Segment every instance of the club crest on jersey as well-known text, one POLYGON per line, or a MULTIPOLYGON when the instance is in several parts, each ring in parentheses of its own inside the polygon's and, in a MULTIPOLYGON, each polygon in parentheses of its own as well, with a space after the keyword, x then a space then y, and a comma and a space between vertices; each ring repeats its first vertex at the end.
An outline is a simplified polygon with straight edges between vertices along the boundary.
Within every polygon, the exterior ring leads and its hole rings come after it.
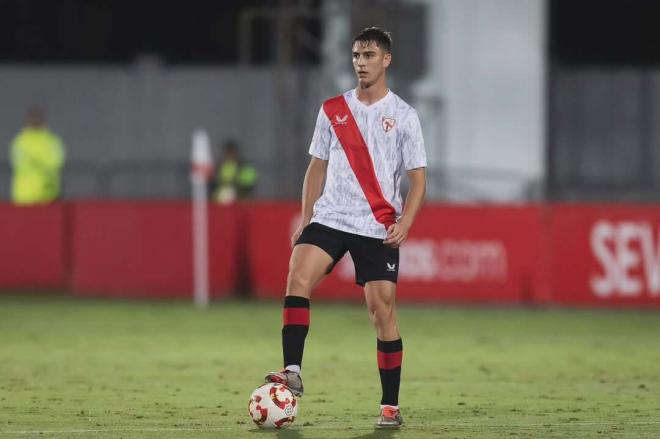
POLYGON ((385 132, 389 132, 395 125, 395 119, 386 117, 382 117, 382 125, 383 129, 385 132))
POLYGON ((341 117, 339 115, 335 115, 335 120, 336 124, 343 125, 347 123, 348 115, 341 117))

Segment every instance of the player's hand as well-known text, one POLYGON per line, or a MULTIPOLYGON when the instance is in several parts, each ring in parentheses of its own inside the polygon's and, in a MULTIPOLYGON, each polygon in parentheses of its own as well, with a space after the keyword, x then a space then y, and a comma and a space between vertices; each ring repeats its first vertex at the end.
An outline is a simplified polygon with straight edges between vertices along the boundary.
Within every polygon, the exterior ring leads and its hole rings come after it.
POLYGON ((290 242, 292 249, 295 245, 295 244, 299 238, 304 228, 304 225, 301 223, 293 234, 291 238, 291 242, 290 242))
POLYGON ((383 243, 388 246, 394 248, 400 247, 407 237, 410 226, 407 222, 401 221, 391 225, 387 230, 387 236, 383 243))

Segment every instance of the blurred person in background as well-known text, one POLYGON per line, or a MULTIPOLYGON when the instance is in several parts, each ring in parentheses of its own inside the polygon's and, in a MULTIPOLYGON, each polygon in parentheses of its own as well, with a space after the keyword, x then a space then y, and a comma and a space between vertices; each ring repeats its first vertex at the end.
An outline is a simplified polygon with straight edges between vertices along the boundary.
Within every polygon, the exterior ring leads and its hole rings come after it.
POLYGON ((255 189, 258 178, 257 170, 252 166, 244 161, 240 154, 237 142, 233 140, 226 140, 222 149, 222 157, 217 169, 214 181, 213 180, 214 188, 212 192, 213 200, 222 204, 229 204, 233 202, 237 199, 245 199, 250 197, 255 189))
POLYGON ((65 158, 65 151, 61 139, 46 126, 45 116, 42 110, 36 107, 30 109, 27 113, 25 126, 16 136, 13 140, 10 147, 10 159, 12 167, 12 201, 18 205, 32 205, 52 202, 60 197, 61 183, 61 173, 65 158))
MULTIPOLYGON (((391 36, 380 28, 366 28, 352 41, 352 58, 357 81, 355 88, 324 102, 319 112, 309 151, 311 159, 305 175, 302 193, 302 222, 292 237, 293 248, 290 260, 284 304, 282 336, 284 370, 267 374, 266 381, 286 384, 295 395, 302 395, 301 366, 305 341, 309 326, 309 305, 312 291, 346 253, 350 253, 355 267, 356 283, 363 287, 369 315, 376 331, 377 362, 381 384, 380 415, 375 423, 375 428, 398 428, 403 422, 398 405, 403 348, 396 317, 395 300, 399 266, 399 248, 405 240, 425 197, 427 160, 418 113, 387 87, 386 71, 391 61, 391 36), (403 173, 408 177, 409 189, 404 206, 401 198, 400 183, 403 173)), ((346 379, 350 380, 350 373, 345 372, 346 379)))

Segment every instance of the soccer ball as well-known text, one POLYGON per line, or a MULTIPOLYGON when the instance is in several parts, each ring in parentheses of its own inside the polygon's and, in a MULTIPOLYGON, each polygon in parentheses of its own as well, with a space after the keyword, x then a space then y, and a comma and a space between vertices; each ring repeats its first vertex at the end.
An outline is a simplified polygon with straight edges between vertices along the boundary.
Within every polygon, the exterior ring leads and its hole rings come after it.
POLYGON ((260 386, 252 393, 248 406, 249 415, 257 426, 264 429, 277 429, 291 425, 296 417, 298 408, 297 400, 290 390, 284 384, 272 383, 267 383, 260 386))

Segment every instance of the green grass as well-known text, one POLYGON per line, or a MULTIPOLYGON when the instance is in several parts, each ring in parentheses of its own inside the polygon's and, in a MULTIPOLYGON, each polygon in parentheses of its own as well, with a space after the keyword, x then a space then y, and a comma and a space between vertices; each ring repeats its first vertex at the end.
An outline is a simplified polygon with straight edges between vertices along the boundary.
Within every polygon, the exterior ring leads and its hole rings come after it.
POLYGON ((362 306, 313 303, 312 322, 304 363, 306 397, 302 398, 298 419, 290 431, 266 432, 257 431, 246 414, 247 399, 266 371, 280 367, 280 304, 219 302, 203 313, 186 303, 153 303, 67 299, 62 297, 0 296, 0 437, 188 438, 443 438, 660 437, 660 314, 653 312, 406 307, 399 310, 405 350, 401 399, 406 425, 399 433, 375 433, 371 427, 377 413, 380 391, 375 359, 375 337, 362 306))

